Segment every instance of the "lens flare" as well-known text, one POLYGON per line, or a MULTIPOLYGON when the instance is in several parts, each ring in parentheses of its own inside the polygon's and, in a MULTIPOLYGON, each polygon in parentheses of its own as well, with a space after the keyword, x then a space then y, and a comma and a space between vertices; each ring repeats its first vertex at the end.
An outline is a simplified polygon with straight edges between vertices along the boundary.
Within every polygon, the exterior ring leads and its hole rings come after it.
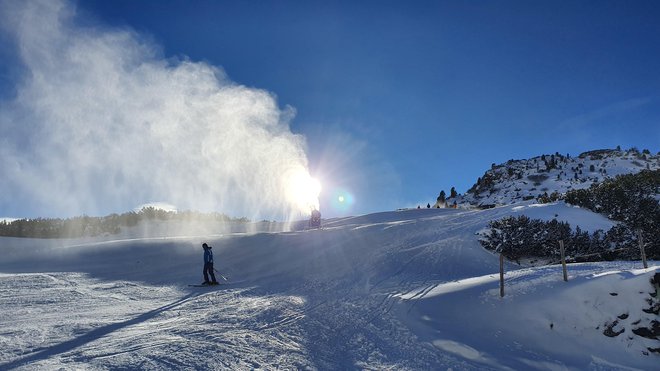
POLYGON ((344 213, 350 212, 354 203, 354 198, 351 192, 344 189, 335 189, 333 192, 333 196, 331 199, 331 205, 335 212, 344 213))

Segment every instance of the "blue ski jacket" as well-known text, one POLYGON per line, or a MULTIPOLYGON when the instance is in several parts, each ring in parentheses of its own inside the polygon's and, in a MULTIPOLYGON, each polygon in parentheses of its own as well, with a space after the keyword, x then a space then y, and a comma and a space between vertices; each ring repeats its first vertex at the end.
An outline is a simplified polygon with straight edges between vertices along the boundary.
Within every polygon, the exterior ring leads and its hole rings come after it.
POLYGON ((211 247, 209 247, 204 250, 204 263, 213 263, 213 254, 211 250, 211 247))

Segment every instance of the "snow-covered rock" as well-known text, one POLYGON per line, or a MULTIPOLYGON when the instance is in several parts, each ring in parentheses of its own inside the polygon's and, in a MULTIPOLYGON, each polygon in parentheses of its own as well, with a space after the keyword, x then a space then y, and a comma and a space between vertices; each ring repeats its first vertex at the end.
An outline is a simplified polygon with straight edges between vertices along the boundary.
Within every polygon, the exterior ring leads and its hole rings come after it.
POLYGON ((486 207, 496 205, 506 205, 528 200, 533 200, 544 195, 550 195, 554 192, 565 194, 568 190, 589 188, 593 184, 624 174, 636 173, 644 169, 653 170, 660 169, 660 154, 654 154, 645 150, 641 152, 635 149, 625 151, 604 149, 586 152, 575 157, 558 153, 520 160, 510 160, 506 163, 492 166, 467 193, 456 198, 448 200, 448 205, 455 201, 459 204, 486 207))

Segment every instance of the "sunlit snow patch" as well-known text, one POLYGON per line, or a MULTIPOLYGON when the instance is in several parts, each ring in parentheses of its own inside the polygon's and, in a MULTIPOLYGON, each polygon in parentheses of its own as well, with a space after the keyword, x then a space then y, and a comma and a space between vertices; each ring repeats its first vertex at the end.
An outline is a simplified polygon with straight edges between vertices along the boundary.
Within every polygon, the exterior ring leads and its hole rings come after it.
POLYGON ((409 293, 396 295, 405 300, 428 298, 449 293, 460 291, 488 283, 496 281, 500 278, 495 273, 483 276, 470 278, 439 284, 430 290, 426 289, 419 289, 409 293), (428 292, 424 291, 428 290, 428 292))
POLYGON ((493 366, 501 367, 504 370, 511 370, 511 369, 498 363, 490 357, 479 351, 467 345, 449 340, 434 340, 432 345, 442 350, 459 356, 469 360, 478 362, 493 366))
POLYGON ((154 202, 150 203, 147 203, 140 205, 133 209, 136 213, 146 208, 152 208, 169 212, 175 212, 177 211, 177 207, 171 204, 163 202, 154 202))

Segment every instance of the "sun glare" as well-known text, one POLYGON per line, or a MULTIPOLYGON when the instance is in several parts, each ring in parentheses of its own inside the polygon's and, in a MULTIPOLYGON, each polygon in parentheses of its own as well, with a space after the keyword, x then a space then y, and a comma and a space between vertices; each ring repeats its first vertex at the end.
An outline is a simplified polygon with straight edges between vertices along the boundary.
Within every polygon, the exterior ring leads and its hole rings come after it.
POLYGON ((288 179, 287 186, 287 196, 290 202, 296 206, 301 212, 309 213, 313 210, 319 210, 319 197, 321 190, 321 185, 319 181, 308 174, 306 170, 301 170, 294 172, 288 179))

